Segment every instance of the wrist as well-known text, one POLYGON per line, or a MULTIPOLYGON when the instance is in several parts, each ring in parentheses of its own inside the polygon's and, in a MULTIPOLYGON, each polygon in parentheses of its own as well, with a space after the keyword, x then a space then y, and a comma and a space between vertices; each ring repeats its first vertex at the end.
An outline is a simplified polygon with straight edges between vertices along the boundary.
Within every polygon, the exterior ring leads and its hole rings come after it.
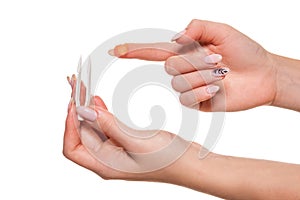
POLYGON ((300 61, 298 60, 293 59, 273 54, 272 55, 273 66, 276 71, 276 86, 275 84, 276 89, 276 93, 273 101, 271 105, 279 107, 281 107, 298 111, 300 111, 300 92, 299 94, 300 88, 300 61))
POLYGON ((239 174, 234 171, 240 170, 243 165, 236 167, 235 162, 236 158, 228 156, 218 154, 210 152, 205 158, 201 159, 199 157, 199 153, 202 147, 198 144, 193 143, 190 148, 186 153, 178 162, 174 164, 174 170, 171 170, 171 177, 175 178, 167 182, 189 188, 197 191, 209 194, 223 198, 228 198, 236 192, 236 188, 240 189, 241 182, 243 182, 244 178, 241 178, 239 174))
POLYGON ((199 155, 202 146, 196 143, 192 143, 187 151, 177 161, 170 165, 165 174, 165 178, 163 182, 165 182, 185 187, 206 193, 211 193, 207 188, 207 184, 211 178, 211 168, 214 162, 213 160, 221 158, 225 156, 219 155, 211 152, 204 158, 200 160, 199 155))

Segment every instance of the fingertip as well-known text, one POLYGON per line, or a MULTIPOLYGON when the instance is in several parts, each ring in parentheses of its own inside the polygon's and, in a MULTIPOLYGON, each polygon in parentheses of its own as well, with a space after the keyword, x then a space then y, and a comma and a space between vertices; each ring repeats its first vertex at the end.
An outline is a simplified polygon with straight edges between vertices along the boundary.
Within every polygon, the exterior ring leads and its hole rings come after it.
POLYGON ((97 96, 94 96, 93 100, 94 99, 95 106, 99 106, 107 110, 107 107, 101 97, 97 96))
POLYGON ((124 57, 128 52, 128 44, 121 44, 116 46, 115 47, 115 48, 109 52, 111 55, 118 57, 124 57))

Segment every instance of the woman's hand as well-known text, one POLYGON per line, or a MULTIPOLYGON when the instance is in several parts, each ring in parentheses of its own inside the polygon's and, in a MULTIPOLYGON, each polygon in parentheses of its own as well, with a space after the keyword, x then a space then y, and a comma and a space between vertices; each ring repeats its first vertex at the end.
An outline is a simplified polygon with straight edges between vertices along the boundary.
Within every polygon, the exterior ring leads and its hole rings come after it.
POLYGON ((299 199, 300 195, 299 191, 300 171, 299 165, 267 161, 225 156, 210 153, 206 158, 201 160, 198 156, 201 146, 195 143, 189 143, 168 132, 162 131, 153 131, 141 132, 134 130, 128 129, 124 132, 124 127, 120 128, 112 115, 107 111, 103 102, 98 96, 94 98, 96 115, 90 110, 86 112, 79 111, 81 116, 90 120, 95 119, 95 122, 78 122, 77 117, 76 108, 73 100, 70 103, 66 124, 63 152, 66 157, 72 161, 94 172, 105 179, 118 179, 131 180, 164 182, 179 185, 226 199, 299 199), (99 134, 105 133, 108 139, 104 141, 100 139, 99 134), (95 123, 99 127, 94 129, 89 126, 95 123))
POLYGON ((205 111, 235 111, 247 109, 262 105, 270 105, 275 100, 277 85, 276 86, 277 70, 273 62, 273 55, 268 52, 257 43, 233 28, 225 24, 199 20, 193 20, 186 29, 173 39, 176 43, 133 44, 125 44, 117 46, 109 53, 122 58, 136 58, 148 60, 165 60, 165 66, 167 73, 173 76, 172 85, 174 89, 180 93, 180 100, 183 105, 205 111), (190 45, 191 41, 195 41, 202 46, 194 49, 188 48, 188 51, 182 51, 185 47, 190 45), (223 74, 216 74, 215 69, 223 68, 223 74))
MULTIPOLYGON (((227 199, 300 199, 299 187, 300 175, 300 169, 299 165, 283 163, 226 156, 211 153, 203 159, 199 159, 199 152, 202 146, 184 140, 171 133, 164 131, 139 131, 131 129, 120 122, 109 112, 101 98, 96 96, 92 100, 92 107, 76 107, 72 99, 69 105, 64 138, 63 152, 66 157, 76 163, 94 172, 105 179, 117 179, 164 182, 179 185, 227 199), (78 121, 78 114, 86 121, 78 121)), ((71 84, 75 84, 72 78, 71 84)))
MULTIPOLYGON (((96 96, 92 99, 92 105, 89 107, 76 107, 73 100, 71 100, 68 109, 68 115, 66 120, 66 124, 63 153, 67 158, 84 167, 95 172, 104 179, 116 179, 137 180, 166 182, 176 184, 180 184, 177 178, 182 172, 180 171, 191 158, 197 159, 200 149, 200 145, 186 141, 171 133, 159 130, 147 131, 139 131, 131 129, 116 119, 112 114, 108 112, 104 103, 100 97, 96 96), (78 121, 78 114, 82 117, 86 121, 78 121)), ((74 91, 75 76, 69 81, 74 91)))

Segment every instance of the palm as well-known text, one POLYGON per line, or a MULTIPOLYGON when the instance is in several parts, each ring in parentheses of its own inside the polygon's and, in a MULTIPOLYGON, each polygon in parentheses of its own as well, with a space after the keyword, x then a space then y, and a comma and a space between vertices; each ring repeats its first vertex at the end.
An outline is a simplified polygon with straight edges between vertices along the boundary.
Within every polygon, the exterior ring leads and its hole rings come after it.
POLYGON ((244 35, 237 32, 224 40, 224 43, 218 46, 211 45, 206 47, 209 51, 223 55, 222 64, 229 67, 231 71, 222 82, 219 83, 223 90, 213 98, 212 102, 215 107, 212 107, 210 101, 202 102, 200 109, 207 110, 215 109, 216 110, 223 110, 224 108, 228 111, 232 111, 243 110, 271 103, 275 94, 275 72, 268 57, 268 52, 265 50, 258 44, 244 35))
POLYGON ((268 73, 263 74, 259 74, 255 72, 251 73, 240 73, 234 74, 234 72, 224 79, 223 84, 224 86, 224 92, 220 92, 220 94, 218 94, 213 98, 217 98, 221 101, 225 100, 226 104, 225 107, 227 111, 233 111, 249 109, 254 107, 271 103, 273 97, 275 93, 274 88, 275 88, 270 80, 268 73))

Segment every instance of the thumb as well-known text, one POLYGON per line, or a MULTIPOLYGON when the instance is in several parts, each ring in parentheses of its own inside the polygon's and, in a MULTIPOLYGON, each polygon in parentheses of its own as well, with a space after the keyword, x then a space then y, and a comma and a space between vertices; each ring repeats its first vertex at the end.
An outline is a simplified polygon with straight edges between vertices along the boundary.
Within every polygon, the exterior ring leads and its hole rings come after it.
POLYGON ((88 107, 81 106, 77 107, 77 114, 79 115, 95 129, 99 131, 115 141, 127 150, 131 150, 132 147, 136 140, 134 136, 131 134, 135 134, 136 130, 134 130, 125 125, 121 122, 112 114, 102 107, 98 106, 93 106, 93 108, 89 107, 88 107))
POLYGON ((199 44, 208 44, 219 45, 223 43, 225 38, 229 35, 231 34, 234 29, 228 25, 220 23, 208 21, 193 19, 190 23, 185 30, 175 35, 172 40, 178 42, 176 43, 182 44, 191 43, 191 41, 196 41, 201 43, 199 44))

